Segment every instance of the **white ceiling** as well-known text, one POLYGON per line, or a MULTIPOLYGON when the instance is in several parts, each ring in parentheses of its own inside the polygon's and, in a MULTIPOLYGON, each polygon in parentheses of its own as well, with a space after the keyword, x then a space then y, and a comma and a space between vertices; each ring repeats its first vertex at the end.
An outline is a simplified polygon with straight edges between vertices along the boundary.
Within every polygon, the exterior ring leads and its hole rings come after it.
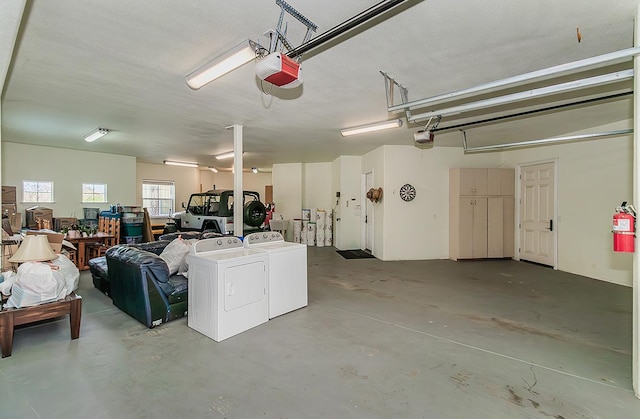
MULTIPOLYGON (((421 127, 404 124, 401 129, 347 138, 340 137, 340 128, 388 119, 384 82, 379 70, 387 72, 408 87, 411 101, 617 50, 631 47, 638 0, 585 0, 580 2, 565 0, 408 1, 379 19, 303 56, 304 86, 293 90, 273 89, 271 96, 263 93, 251 63, 194 92, 183 81, 187 74, 244 39, 255 39, 276 26, 280 10, 273 0, 252 0, 240 2, 201 0, 109 0, 28 0, 2 96, 2 139, 7 141, 135 156, 139 162, 160 163, 166 159, 195 161, 203 165, 222 166, 212 156, 233 149, 233 132, 224 128, 235 123, 244 126, 244 166, 269 167, 274 163, 331 161, 341 155, 361 155, 383 144, 413 145, 413 133, 421 127), (99 126, 114 130, 108 136, 88 145, 82 136, 99 126), (575 28, 580 27, 582 41, 578 43, 575 28)), ((629 98, 567 112, 539 121, 540 116, 466 131, 470 138, 509 142, 559 134, 630 119, 631 103, 629 98)), ((335 1, 288 0, 291 5, 316 24, 320 34, 378 2, 365 0, 335 1)), ((460 132, 453 131, 436 136, 436 145, 460 146, 460 132)), ((296 45, 302 41, 302 25, 288 17, 290 40, 296 45)), ((461 122, 450 117, 440 122, 443 127, 461 122)), ((8 18, 3 5, 0 22, 8 18)), ((628 85, 607 87, 614 91, 628 85)))

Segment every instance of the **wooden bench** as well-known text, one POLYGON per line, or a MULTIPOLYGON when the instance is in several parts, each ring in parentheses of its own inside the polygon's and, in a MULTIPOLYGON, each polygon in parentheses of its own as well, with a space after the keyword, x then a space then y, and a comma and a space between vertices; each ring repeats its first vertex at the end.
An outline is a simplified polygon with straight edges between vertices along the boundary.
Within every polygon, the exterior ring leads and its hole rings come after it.
POLYGON ((27 324, 58 317, 68 314, 70 319, 71 340, 78 339, 80 330, 81 317, 82 297, 72 293, 63 299, 49 303, 45 303, 35 306, 20 308, 12 308, 0 310, 0 347, 3 358, 11 356, 13 341, 14 330, 15 326, 27 324))

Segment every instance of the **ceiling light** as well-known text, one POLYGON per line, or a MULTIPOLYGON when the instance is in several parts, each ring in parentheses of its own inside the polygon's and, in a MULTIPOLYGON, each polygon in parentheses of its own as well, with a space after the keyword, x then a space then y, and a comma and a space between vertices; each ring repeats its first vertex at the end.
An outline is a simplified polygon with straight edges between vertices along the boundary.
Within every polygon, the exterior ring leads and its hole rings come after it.
POLYGON ((256 53, 260 46, 251 40, 247 39, 225 53, 219 56, 190 74, 186 78, 186 82, 190 88, 196 90, 210 82, 240 67, 256 58, 256 53))
POLYGON ((255 174, 258 173, 258 169, 256 167, 252 167, 251 171, 255 174))
POLYGON ((110 130, 105 128, 98 128, 93 131, 86 135, 85 134, 84 140, 87 142, 92 142, 102 137, 110 132, 110 130))
POLYGON ((347 136, 365 133, 388 129, 392 128, 396 128, 402 126, 402 120, 398 119, 393 120, 380 122, 342 129, 341 132, 341 136, 347 136))
POLYGON ((219 172, 217 168, 209 166, 208 169, 213 172, 216 173, 218 173, 219 172))
MULTIPOLYGON (((231 151, 232 152, 228 152, 220 154, 215 156, 216 159, 220 160, 224 159, 233 158, 235 154, 235 152, 231 151)), ((244 152, 243 153, 244 155, 244 152)))
POLYGON ((198 164, 196 163, 190 162, 186 162, 174 161, 166 160, 165 159, 164 164, 169 165, 180 166, 196 168, 198 167, 198 164))

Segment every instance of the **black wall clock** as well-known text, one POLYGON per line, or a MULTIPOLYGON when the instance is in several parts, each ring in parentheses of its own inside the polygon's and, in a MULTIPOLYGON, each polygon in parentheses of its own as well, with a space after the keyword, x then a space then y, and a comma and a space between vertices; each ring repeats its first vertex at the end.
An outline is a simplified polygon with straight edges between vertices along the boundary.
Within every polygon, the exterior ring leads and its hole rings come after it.
POLYGON ((405 184, 400 188, 399 193, 401 199, 407 202, 411 201, 415 198, 416 194, 416 190, 413 186, 409 184, 405 184))

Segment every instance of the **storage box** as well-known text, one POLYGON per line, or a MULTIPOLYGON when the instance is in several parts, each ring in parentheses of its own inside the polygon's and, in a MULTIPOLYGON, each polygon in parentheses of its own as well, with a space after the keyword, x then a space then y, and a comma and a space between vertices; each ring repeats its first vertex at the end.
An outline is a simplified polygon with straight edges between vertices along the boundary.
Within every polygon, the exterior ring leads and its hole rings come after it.
POLYGON ((124 236, 142 236, 142 223, 138 223, 134 224, 122 224, 122 231, 124 236))
POLYGON ((2 214, 5 215, 9 215, 13 214, 17 212, 17 208, 15 203, 5 204, 3 202, 2 207, 2 214))
POLYGON ((39 206, 35 206, 25 210, 26 214, 26 224, 29 229, 34 229, 38 228, 37 220, 43 220, 49 224, 49 228, 53 228, 53 219, 52 214, 53 210, 51 209, 39 206))
POLYGON ((141 235, 139 236, 126 236, 124 237, 126 245, 127 244, 138 244, 142 243, 142 237, 141 235))
POLYGON ((2 204, 15 204, 17 203, 16 192, 16 187, 14 186, 2 186, 2 204))
POLYGON ((57 218, 58 217, 54 218, 54 230, 56 231, 60 231, 64 228, 70 229, 72 225, 77 224, 78 222, 77 218, 73 217, 65 217, 57 218))

